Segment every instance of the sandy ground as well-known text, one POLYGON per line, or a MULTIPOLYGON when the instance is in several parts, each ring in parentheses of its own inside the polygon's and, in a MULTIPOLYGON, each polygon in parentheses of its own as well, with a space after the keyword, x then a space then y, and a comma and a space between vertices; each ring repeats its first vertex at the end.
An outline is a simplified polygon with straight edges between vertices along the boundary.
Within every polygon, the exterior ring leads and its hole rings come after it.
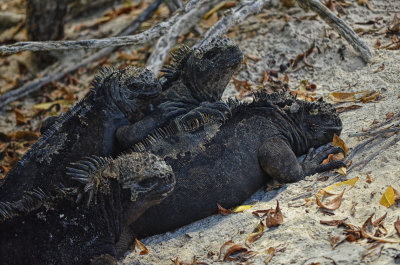
MULTIPOLYGON (((140 255, 134 251, 128 254, 119 264, 173 264, 172 259, 191 263, 194 256, 199 261, 209 264, 224 264, 218 258, 220 247, 229 240, 242 245, 259 222, 259 218, 251 214, 253 210, 274 208, 278 199, 284 216, 284 223, 278 227, 267 229, 259 239, 250 245, 249 249, 259 253, 242 264, 265 264, 268 249, 273 246, 276 252, 269 264, 400 264, 400 244, 385 243, 370 252, 368 248, 374 245, 365 239, 354 242, 344 242, 333 249, 330 244, 330 237, 343 234, 344 228, 322 225, 319 220, 347 219, 348 223, 361 226, 371 214, 375 212, 375 219, 387 213, 384 223, 389 236, 399 240, 393 224, 400 215, 399 203, 389 208, 382 206, 379 202, 383 193, 390 184, 400 191, 400 144, 396 143, 387 148, 381 144, 353 159, 353 164, 374 151, 381 151, 365 168, 352 170, 347 176, 322 178, 333 174, 325 174, 310 176, 297 183, 287 184, 277 190, 266 192, 260 189, 248 202, 258 201, 254 207, 241 213, 226 216, 214 215, 172 232, 147 238, 141 240, 149 249, 148 255, 140 255), (344 193, 342 205, 330 215, 320 209, 314 200, 304 200, 313 196, 320 189, 333 183, 357 177, 360 178, 353 188, 344 193), (367 175, 371 177, 372 183, 367 183, 367 175)), ((396 0, 386 1, 371 1, 374 8, 373 12, 353 1, 353 6, 345 9, 346 13, 340 17, 355 29, 374 29, 374 20, 376 28, 384 27, 376 33, 362 35, 362 38, 372 50, 374 57, 372 63, 365 65, 351 47, 321 20, 303 20, 295 19, 314 14, 305 12, 297 7, 289 9, 268 9, 240 25, 234 38, 246 55, 250 55, 254 60, 249 59, 236 78, 258 85, 265 69, 279 69, 280 64, 294 58, 311 47, 313 43, 320 48, 321 53, 314 51, 307 59, 308 63, 314 65, 313 71, 308 66, 288 74, 291 88, 297 88, 302 78, 317 85, 316 95, 327 97, 330 92, 354 92, 372 90, 380 92, 378 100, 368 103, 357 103, 362 108, 341 114, 344 129, 341 136, 350 149, 366 139, 359 137, 349 137, 349 134, 371 128, 373 121, 384 122, 388 113, 399 113, 400 52, 373 48, 378 38, 383 45, 391 42, 391 35, 380 34, 392 20, 396 10, 400 12, 400 2, 396 0)), ((225 97, 237 94, 233 84, 230 84, 225 97)), ((347 103, 340 106, 348 106, 356 103, 347 103)), ((226 264, 239 263, 235 261, 226 264)))

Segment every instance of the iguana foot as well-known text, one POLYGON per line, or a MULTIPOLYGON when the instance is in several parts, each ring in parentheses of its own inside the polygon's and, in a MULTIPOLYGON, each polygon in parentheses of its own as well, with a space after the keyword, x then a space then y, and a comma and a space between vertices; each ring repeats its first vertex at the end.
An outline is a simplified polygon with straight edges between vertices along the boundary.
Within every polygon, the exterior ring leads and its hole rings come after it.
MULTIPOLYGON (((89 193, 89 197, 88 199, 87 206, 89 206, 93 198, 97 193, 99 189, 106 194, 110 191, 109 180, 110 175, 106 177, 102 172, 110 162, 112 159, 93 156, 91 157, 87 157, 83 160, 71 164, 72 167, 67 167, 67 172, 66 174, 71 176, 75 180, 80 182, 85 185, 83 189, 85 193, 89 193)), ((77 202, 83 194, 79 193, 77 202)))
POLYGON ((194 107, 193 106, 192 104, 191 104, 180 102, 171 101, 167 101, 160 104, 158 107, 162 110, 163 116, 166 119, 172 119, 189 111, 187 110, 194 107))
POLYGON ((90 265, 117 265, 117 262, 111 255, 107 254, 103 254, 90 260, 90 265))
POLYGON ((340 147, 334 146, 330 143, 323 146, 317 149, 317 152, 314 148, 310 148, 308 153, 304 159, 301 163, 304 172, 304 176, 306 176, 334 169, 342 167, 346 167, 346 164, 342 161, 333 161, 326 164, 321 164, 324 159, 330 154, 336 154, 344 151, 340 147))
POLYGON ((201 103, 200 106, 181 116, 176 119, 179 123, 184 125, 189 123, 193 120, 198 120, 200 124, 206 124, 206 119, 204 118, 209 118, 218 120, 224 123, 231 115, 231 111, 229 107, 226 103, 220 101, 214 102, 210 102, 206 101, 201 103))

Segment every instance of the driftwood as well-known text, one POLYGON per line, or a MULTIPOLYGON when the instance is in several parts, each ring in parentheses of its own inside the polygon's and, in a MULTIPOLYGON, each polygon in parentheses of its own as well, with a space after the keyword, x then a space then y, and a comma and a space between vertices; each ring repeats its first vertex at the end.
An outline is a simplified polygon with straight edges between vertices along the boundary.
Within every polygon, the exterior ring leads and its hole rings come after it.
MULTIPOLYGON (((39 78, 29 82, 18 88, 6 93, 0 97, 0 110, 11 103, 39 90, 44 85, 62 78, 66 75, 82 67, 89 65, 93 62, 98 60, 108 55, 114 51, 116 47, 108 47, 99 51, 71 66, 64 65, 62 64, 54 69, 51 73, 43 75, 44 77, 39 78)), ((129 35, 136 31, 142 23, 151 17, 164 0, 156 0, 144 11, 124 30, 119 34, 124 35, 129 35)), ((137 35, 141 35, 141 43, 145 43, 150 40, 151 40, 148 32, 154 29, 153 28, 137 35)), ((177 14, 164 23, 165 28, 174 23, 178 16, 177 14)), ((157 35, 150 36, 156 39, 157 35)))

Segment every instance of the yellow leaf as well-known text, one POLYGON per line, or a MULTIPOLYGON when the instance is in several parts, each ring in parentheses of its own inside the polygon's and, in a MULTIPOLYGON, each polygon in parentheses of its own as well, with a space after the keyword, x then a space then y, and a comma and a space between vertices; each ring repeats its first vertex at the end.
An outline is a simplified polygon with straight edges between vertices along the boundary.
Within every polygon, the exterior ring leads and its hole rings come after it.
POLYGON ((347 92, 333 92, 328 95, 329 99, 330 98, 335 102, 354 102, 355 100, 355 93, 347 92))
POLYGON ((62 106, 63 107, 69 106, 75 103, 74 102, 73 100, 68 100, 60 99, 62 100, 57 100, 55 101, 42 103, 34 105, 34 108, 38 110, 46 110, 53 106, 54 105, 58 104, 62 106))
POLYGON ((347 173, 346 167, 342 167, 338 169, 337 168, 336 172, 344 176, 348 174, 347 173))
POLYGON ((338 191, 338 187, 339 188, 345 185, 350 186, 351 189, 355 184, 358 181, 359 177, 354 177, 356 178, 351 179, 341 182, 336 183, 322 189, 324 191, 328 193, 330 193, 332 191, 338 191))
POLYGON ((309 85, 308 80, 302 79, 304 80, 300 80, 300 84, 299 89, 301 91, 306 91, 306 87, 309 85))
POLYGON ((382 196, 381 201, 380 199, 380 204, 386 207, 387 208, 391 207, 395 202, 395 195, 394 190, 390 184, 389 186, 386 190, 382 196))
POLYGON ((334 146, 338 146, 342 148, 344 152, 344 153, 346 156, 348 152, 348 148, 345 143, 338 135, 334 134, 333 138, 333 142, 332 140, 334 146))
POLYGON ((243 211, 251 208, 255 206, 253 205, 242 205, 235 207, 232 211, 236 213, 240 212, 244 212, 243 211))

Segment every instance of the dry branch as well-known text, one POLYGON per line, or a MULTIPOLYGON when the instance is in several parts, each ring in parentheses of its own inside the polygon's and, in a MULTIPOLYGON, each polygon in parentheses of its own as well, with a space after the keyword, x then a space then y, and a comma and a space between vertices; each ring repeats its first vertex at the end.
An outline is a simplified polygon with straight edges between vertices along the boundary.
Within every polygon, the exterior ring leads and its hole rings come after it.
POLYGON ((237 7, 233 9, 231 14, 222 18, 211 28, 207 32, 201 43, 198 44, 198 46, 202 46, 204 43, 208 42, 214 38, 225 33, 232 27, 246 19, 248 16, 259 13, 264 7, 272 5, 271 0, 256 0, 258 1, 246 2, 237 7))
POLYGON ((51 41, 19 42, 15 44, 0 46, 0 55, 8 55, 20 52, 21 51, 42 51, 59 50, 92 49, 110 47, 114 47, 130 45, 140 45, 149 42, 149 41, 159 37, 167 32, 169 28, 173 25, 178 15, 174 15, 170 20, 161 23, 142 33, 130 36, 124 36, 99 39, 80 40, 74 41, 51 41))
POLYGON ((157 75, 159 72, 167 56, 170 51, 175 45, 179 37, 187 33, 193 26, 197 24, 199 20, 203 17, 206 12, 219 2, 218 0, 203 0, 199 1, 195 0, 196 4, 186 13, 179 17, 177 21, 168 31, 164 36, 159 39, 156 45, 155 49, 148 60, 146 67, 151 70, 157 75))
POLYGON ((310 9, 319 15, 325 22, 338 31, 338 33, 348 41, 348 43, 352 45, 354 49, 360 53, 360 55, 365 62, 370 62, 372 58, 372 54, 368 47, 350 27, 343 21, 334 14, 324 5, 318 0, 296 0, 301 7, 306 10, 310 9))

